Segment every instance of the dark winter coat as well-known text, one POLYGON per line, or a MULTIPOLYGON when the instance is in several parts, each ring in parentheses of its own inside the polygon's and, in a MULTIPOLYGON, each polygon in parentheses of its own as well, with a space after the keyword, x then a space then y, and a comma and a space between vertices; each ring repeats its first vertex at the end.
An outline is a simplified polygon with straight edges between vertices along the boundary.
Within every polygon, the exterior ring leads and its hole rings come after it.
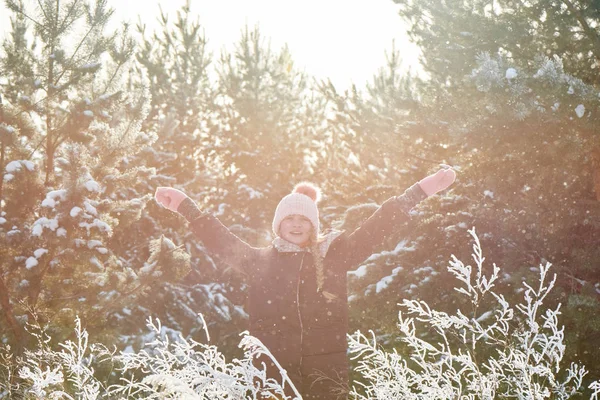
POLYGON ((309 251, 281 252, 272 246, 264 248, 252 247, 233 234, 215 217, 205 214, 191 221, 191 229, 211 253, 230 265, 240 270, 247 278, 250 333, 262 341, 287 372, 305 400, 345 398, 345 394, 337 398, 332 392, 337 389, 346 390, 348 384, 347 347, 346 335, 348 327, 347 273, 372 254, 385 238, 408 218, 408 212, 425 194, 417 192, 418 199, 405 195, 389 199, 366 221, 356 230, 350 234, 342 233, 331 242, 324 257, 325 282, 322 291, 317 290, 316 276, 313 256, 309 251))

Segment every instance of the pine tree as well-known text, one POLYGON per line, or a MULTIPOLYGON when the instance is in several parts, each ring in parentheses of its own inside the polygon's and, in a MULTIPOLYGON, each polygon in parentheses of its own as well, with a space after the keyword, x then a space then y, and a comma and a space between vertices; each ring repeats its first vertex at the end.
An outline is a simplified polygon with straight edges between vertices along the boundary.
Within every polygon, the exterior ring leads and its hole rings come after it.
MULTIPOLYGON (((100 333, 110 334, 115 305, 127 298, 132 288, 149 286, 151 282, 141 270, 142 264, 132 264, 121 252, 128 245, 114 241, 120 230, 138 219, 151 195, 145 193, 136 197, 121 197, 117 194, 137 180, 153 173, 151 169, 140 167, 121 171, 117 169, 126 158, 153 143, 156 135, 140 133, 140 125, 148 113, 148 92, 133 86, 135 78, 129 72, 135 48, 126 25, 118 32, 107 32, 106 25, 112 14, 105 1, 83 2, 75 1, 49 1, 33 4, 22 1, 7 1, 7 6, 13 14, 11 35, 4 41, 0 73, 7 80, 0 93, 3 99, 1 127, 3 184, 1 190, 2 223, 0 227, 3 244, 0 264, 1 302, 5 322, 1 324, 0 335, 17 347, 28 345, 22 327, 34 318, 46 325, 57 340, 61 339, 63 324, 72 322, 76 314, 100 333)), ((163 249, 162 264, 153 272, 156 276, 164 266, 167 272, 182 259, 180 249, 163 249)))
MULTIPOLYGON (((158 31, 148 32, 144 23, 137 24, 142 43, 136 54, 136 74, 147 77, 150 83, 149 90, 152 96, 149 113, 142 125, 142 130, 157 133, 157 140, 138 154, 128 158, 127 169, 137 165, 155 168, 156 174, 146 179, 140 179, 128 188, 121 188, 121 195, 151 193, 159 186, 173 186, 182 190, 198 203, 201 208, 206 209, 221 201, 218 189, 223 183, 222 165, 216 154, 216 114, 214 100, 216 90, 211 79, 212 56, 206 49, 207 40, 197 18, 187 3, 172 17, 160 11, 158 31)), ((141 290, 132 295, 136 300, 131 304, 122 304, 117 313, 122 321, 121 332, 133 343, 138 343, 136 337, 142 333, 144 327, 134 321, 143 321, 149 314, 169 322, 170 327, 185 336, 198 341, 204 341, 204 325, 197 314, 202 314, 211 324, 212 343, 218 343, 231 354, 239 340, 238 333, 246 329, 246 315, 241 306, 232 303, 241 300, 231 290, 228 279, 224 277, 200 242, 193 237, 185 220, 151 201, 139 221, 122 231, 118 240, 132 244, 125 252, 131 262, 144 263, 149 253, 139 248, 147 237, 159 242, 163 236, 171 243, 178 243, 189 255, 189 272, 176 279, 156 279, 150 290, 141 290)))
POLYGON ((162 10, 159 18, 160 26, 159 31, 149 34, 143 24, 138 24, 138 31, 142 37, 142 44, 136 58, 148 77, 152 99, 150 114, 144 124, 151 129, 161 125, 163 134, 153 147, 161 150, 147 155, 146 163, 157 168, 157 174, 169 177, 180 184, 194 186, 193 179, 206 178, 206 174, 198 173, 207 169, 207 158, 200 150, 208 145, 211 132, 210 117, 213 110, 214 90, 208 77, 213 57, 206 48, 207 40, 198 19, 194 20, 189 3, 177 11, 175 21, 170 21, 168 16, 162 10))
MULTIPOLYGON (((428 202, 421 210, 424 216, 416 233, 438 246, 436 252, 455 253, 455 244, 466 228, 476 225, 486 247, 493 248, 492 258, 512 267, 503 278, 516 291, 520 290, 522 280, 547 259, 558 267, 560 288, 551 302, 563 302, 563 322, 572 334, 567 343, 567 360, 581 360, 592 369, 598 351, 591 343, 597 343, 600 325, 595 317, 600 284, 595 251, 600 232, 598 216, 598 104, 597 69, 599 34, 592 27, 598 23, 598 7, 594 2, 572 1, 536 1, 532 2, 488 1, 447 2, 433 1, 402 2, 399 14, 410 22, 412 39, 422 47, 422 64, 429 77, 420 88, 422 113, 416 121, 421 128, 429 130, 433 138, 440 135, 451 139, 450 148, 455 152, 448 161, 459 169, 459 181, 453 191, 456 196, 428 202), (444 214, 438 214, 435 204, 443 205, 444 214)), ((436 298, 449 307, 458 307, 440 276, 432 278, 416 296, 426 296, 435 286, 436 298)), ((417 248, 408 260, 415 265, 436 267, 429 248, 417 248)), ((594 369, 590 375, 597 376, 599 371, 594 369)))
POLYGON ((456 0, 396 1, 400 9, 400 14, 410 25, 409 35, 422 50, 422 65, 438 85, 460 85, 465 72, 471 68, 473 60, 482 52, 493 54, 499 53, 515 60, 527 60, 536 55, 552 57, 556 53, 564 59, 565 71, 591 84, 599 84, 597 70, 600 57, 600 35, 596 28, 600 15, 600 7, 596 1, 570 0, 537 0, 526 2, 506 0, 476 0, 460 1, 456 0))
POLYGON ((293 60, 287 48, 275 52, 265 41, 258 28, 251 30, 246 26, 232 54, 223 53, 217 67, 219 77, 217 102, 219 127, 215 138, 218 142, 216 157, 223 160, 224 180, 227 184, 227 203, 232 205, 231 211, 237 215, 231 220, 255 231, 251 241, 258 244, 269 233, 273 210, 280 198, 289 192, 296 182, 311 177, 305 161, 317 124, 322 121, 313 108, 306 76, 294 67, 293 60))

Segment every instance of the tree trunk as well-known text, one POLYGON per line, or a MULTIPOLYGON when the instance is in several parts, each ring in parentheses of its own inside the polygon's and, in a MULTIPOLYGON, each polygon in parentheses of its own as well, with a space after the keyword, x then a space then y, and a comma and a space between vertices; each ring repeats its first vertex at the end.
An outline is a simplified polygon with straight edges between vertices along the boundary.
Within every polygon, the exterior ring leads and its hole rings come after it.
POLYGON ((23 342, 24 333, 22 328, 16 319, 14 315, 9 295, 8 290, 5 284, 2 276, 0 276, 0 305, 4 312, 5 318, 16 340, 15 341, 19 347, 23 342))
POLYGON ((591 155, 592 174, 593 184, 595 195, 596 200, 600 202, 600 146, 597 146, 592 150, 591 155))
MULTIPOLYGON (((3 176, 5 165, 4 167, 5 159, 5 143, 3 140, 1 144, 0 155, 0 214, 2 210, 3 190, 3 184, 4 180, 3 176)), ((2 102, 2 98, 0 95, 0 124, 4 122, 3 106, 2 102)))
MULTIPOLYGON (((55 151, 53 143, 52 114, 50 107, 51 102, 55 94, 54 79, 54 61, 53 57, 49 57, 48 68, 48 85, 46 110, 46 170, 45 185, 46 187, 50 186, 53 177, 54 159, 54 151, 55 151)), ((54 51, 54 46, 53 45, 51 56, 54 51)))
POLYGON ((47 151, 46 160, 46 174, 44 186, 47 188, 52 185, 53 172, 54 164, 54 149, 52 144, 50 134, 47 138, 46 153, 47 151))

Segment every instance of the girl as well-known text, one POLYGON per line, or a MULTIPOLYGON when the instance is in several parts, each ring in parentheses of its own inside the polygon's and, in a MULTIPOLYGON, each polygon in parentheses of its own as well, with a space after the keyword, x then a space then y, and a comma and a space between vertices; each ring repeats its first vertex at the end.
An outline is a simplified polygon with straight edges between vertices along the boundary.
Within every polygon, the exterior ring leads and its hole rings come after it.
MULTIPOLYGON (((305 183, 297 185, 293 192, 282 199, 275 210, 272 226, 276 238, 271 246, 264 248, 251 247, 228 230, 217 218, 201 211, 193 201, 182 192, 174 188, 158 187, 155 196, 157 201, 165 207, 182 215, 190 222, 192 231, 211 253, 242 272, 247 278, 250 333, 262 341, 280 363, 305 400, 329 400, 346 398, 348 391, 348 370, 346 332, 348 326, 346 272, 355 268, 371 254, 397 226, 408 218, 408 212, 422 200, 448 187, 454 182, 456 174, 452 169, 442 169, 410 187, 401 196, 389 198, 354 233, 334 232, 319 238, 318 187, 305 183)), ((280 379, 275 371, 269 371, 272 377, 280 379)))

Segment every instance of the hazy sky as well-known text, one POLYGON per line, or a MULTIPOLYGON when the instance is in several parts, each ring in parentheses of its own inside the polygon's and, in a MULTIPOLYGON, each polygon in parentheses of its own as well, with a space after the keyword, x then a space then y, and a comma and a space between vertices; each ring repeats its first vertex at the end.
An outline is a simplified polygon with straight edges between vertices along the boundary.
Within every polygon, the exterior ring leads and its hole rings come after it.
MULTIPOLYGON (((258 23, 263 35, 271 39, 272 46, 278 48, 287 42, 297 67, 318 78, 330 78, 339 89, 347 88, 351 81, 362 87, 385 62, 385 51, 390 49, 394 38, 406 65, 416 64, 416 48, 407 41, 401 19, 397 14, 397 6, 389 0, 191 0, 191 10, 198 14, 205 31, 211 52, 217 53, 225 46, 230 46, 239 39, 241 29, 246 23, 251 27, 258 23)), ((138 14, 150 27, 155 26, 160 4, 164 11, 172 14, 184 4, 186 0, 146 1, 108 0, 109 5, 116 9, 116 19, 136 22, 138 14)), ((2 1, 0 8, 0 35, 7 30, 8 17, 2 1)))

